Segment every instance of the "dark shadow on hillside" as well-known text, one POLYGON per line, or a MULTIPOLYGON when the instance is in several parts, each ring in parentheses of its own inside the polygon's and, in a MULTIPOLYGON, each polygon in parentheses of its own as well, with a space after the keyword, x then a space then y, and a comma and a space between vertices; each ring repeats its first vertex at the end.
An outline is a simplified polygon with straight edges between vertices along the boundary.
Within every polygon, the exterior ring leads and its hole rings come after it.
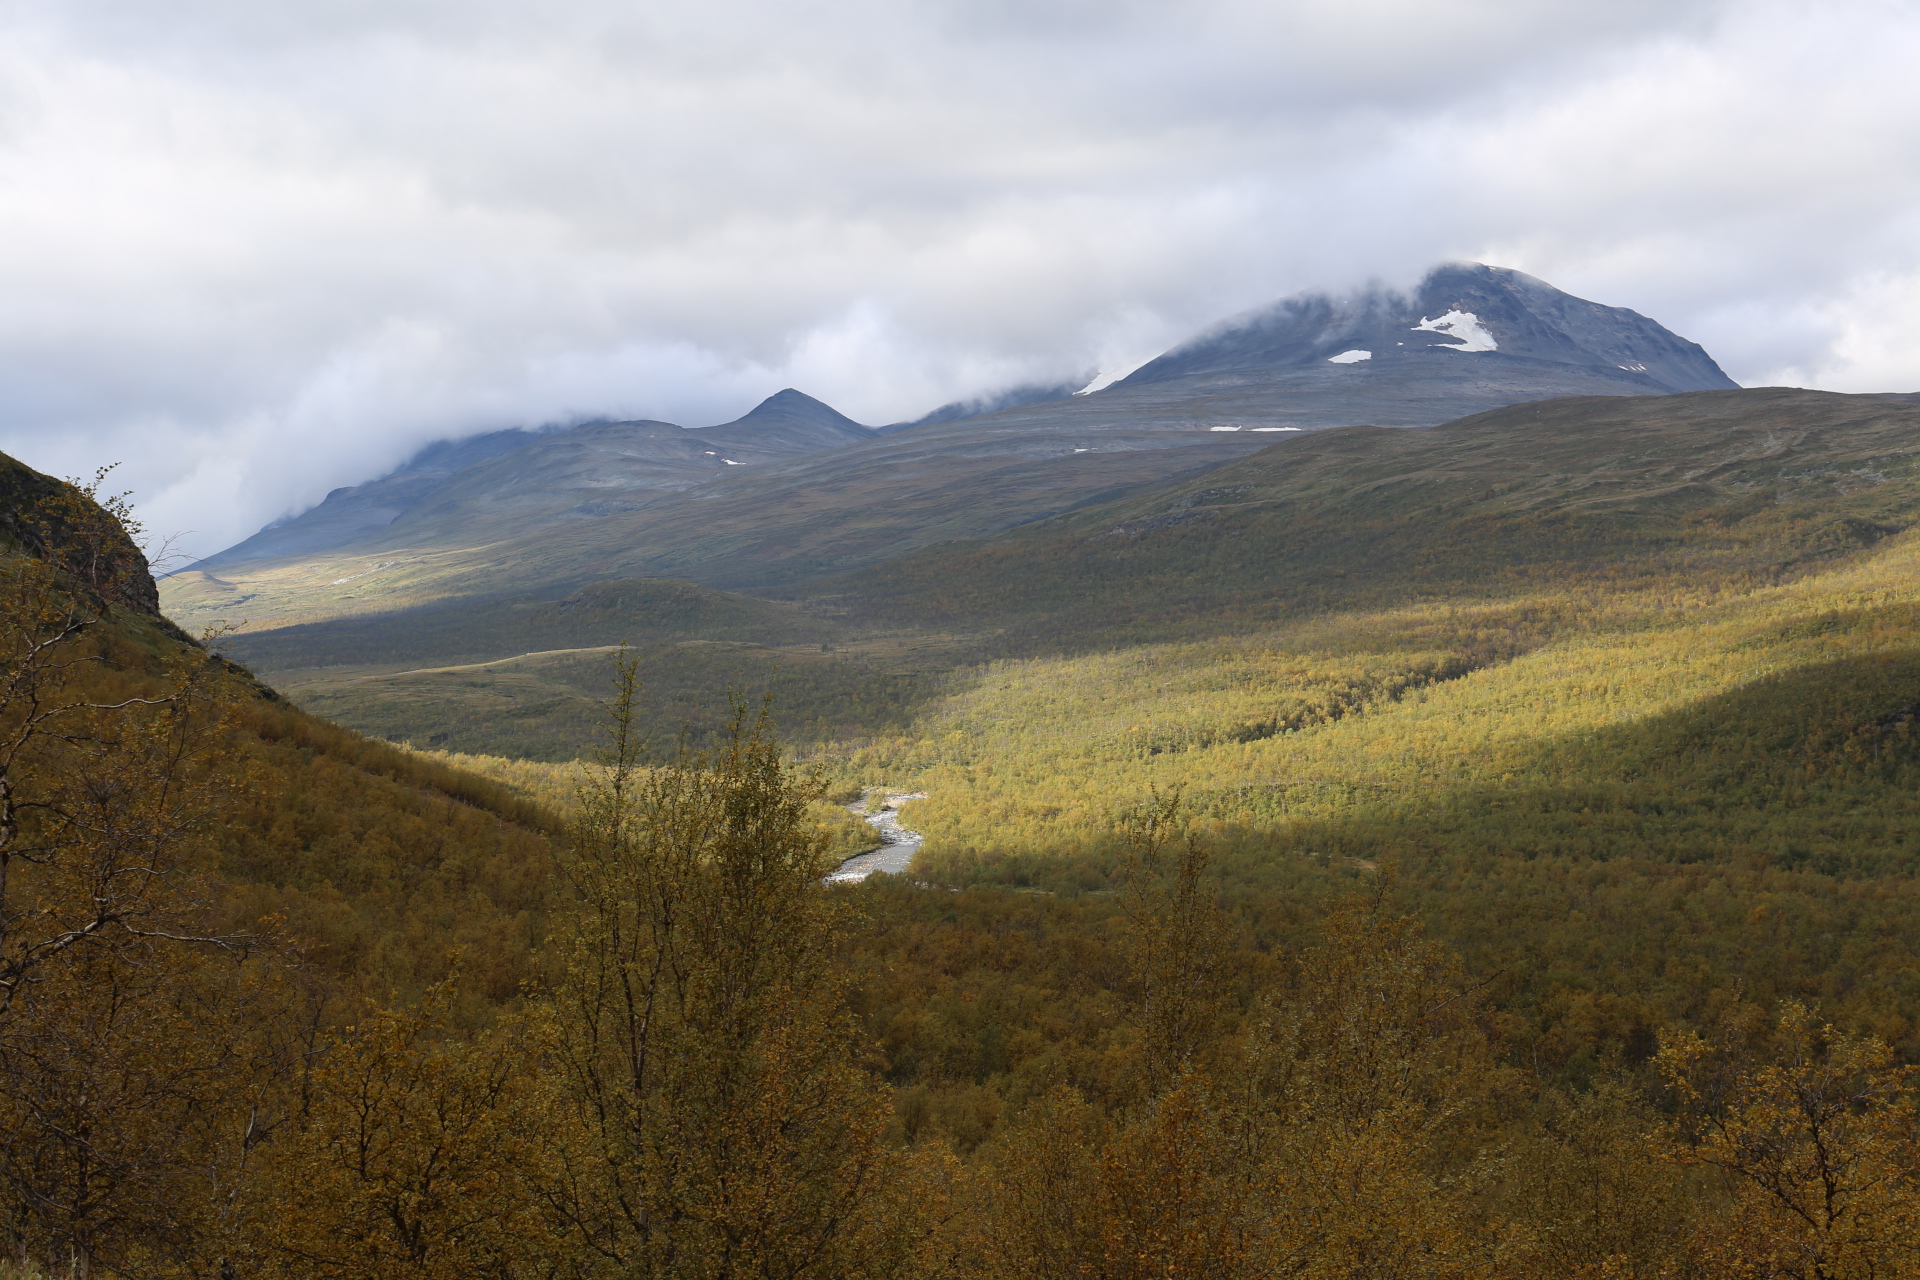
POLYGON ((1271 853, 1398 858, 1410 869, 1431 864, 1481 865, 1503 859, 1629 860, 1677 867, 1726 866, 1754 872, 1805 871, 1840 881, 1910 876, 1920 867, 1920 647, 1781 672, 1679 710, 1545 744, 1529 760, 1502 762, 1500 781, 1448 795, 1415 799, 1336 822, 1287 828, 1271 838, 1271 853))
POLYGON ((1648 1009, 1707 1017, 1715 1001, 1800 999, 1845 1024, 1865 1027, 1920 1053, 1920 959, 1912 945, 1920 924, 1920 647, 1783 672, 1673 712, 1543 745, 1531 760, 1504 765, 1500 779, 1463 791, 1233 839, 1228 873, 1248 885, 1270 883, 1271 869, 1304 860, 1332 867, 1372 864, 1396 868, 1401 900, 1481 971, 1510 970, 1521 1002, 1555 1018, 1601 991, 1625 997, 1613 1014, 1622 1044, 1660 1022, 1648 1009))
POLYGON ((563 596, 533 595, 469 598, 376 614, 354 616, 235 636, 225 646, 237 661, 264 672, 339 666, 409 665, 432 666, 485 661, 528 653, 629 643, 705 640, 780 645, 831 643, 838 633, 834 625, 784 606, 675 579, 617 579, 587 584, 563 596))
MULTIPOLYGON (((613 650, 603 648, 532 655, 528 658, 319 682, 289 691, 300 707, 377 738, 409 742, 416 747, 554 761, 590 756, 604 744, 607 701, 613 690, 613 650)), ((775 733, 793 747, 903 732, 929 700, 946 692, 949 678, 939 673, 892 673, 856 655, 839 652, 783 652, 754 645, 704 641, 633 646, 643 687, 640 730, 657 750, 670 752, 683 730, 695 748, 714 744, 729 720, 728 691, 754 701, 769 695, 775 733)))

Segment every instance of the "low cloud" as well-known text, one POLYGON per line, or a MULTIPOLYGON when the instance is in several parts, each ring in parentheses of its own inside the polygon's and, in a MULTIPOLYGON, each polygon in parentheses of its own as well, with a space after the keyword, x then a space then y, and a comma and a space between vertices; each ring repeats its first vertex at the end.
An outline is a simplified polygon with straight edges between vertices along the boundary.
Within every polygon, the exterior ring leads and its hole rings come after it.
POLYGON ((383 3, 47 0, 8 7, 0 37, 0 449, 63 475, 118 459, 156 530, 191 529, 203 553, 397 463, 426 441, 504 426, 615 416, 718 423, 791 384, 873 424, 914 417, 948 401, 1135 363, 1215 320, 1302 288, 1409 282, 1434 261, 1462 256, 1527 270, 1580 295, 1642 311, 1707 346, 1737 380, 1863 390, 1918 390, 1920 121, 1905 84, 1920 55, 1920 15, 1902 3, 1519 3, 1515 0, 1145 3, 850 0, 802 7, 729 0, 674 11, 585 0, 387 0, 383 3))

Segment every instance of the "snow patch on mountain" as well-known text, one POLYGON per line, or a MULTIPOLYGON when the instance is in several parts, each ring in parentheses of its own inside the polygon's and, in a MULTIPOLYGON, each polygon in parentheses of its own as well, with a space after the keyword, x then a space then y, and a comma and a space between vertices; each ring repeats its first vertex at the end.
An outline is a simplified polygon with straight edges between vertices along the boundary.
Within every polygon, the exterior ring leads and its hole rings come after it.
POLYGON ((1459 345, 1438 344, 1441 348, 1467 352, 1488 352, 1497 350, 1498 344, 1473 313, 1451 310, 1438 318, 1431 320, 1423 316, 1421 322, 1413 327, 1414 331, 1436 332, 1462 340, 1459 345))
POLYGON ((1328 363, 1347 364, 1371 359, 1373 354, 1370 350, 1352 349, 1328 358, 1328 363))
POLYGON ((1085 396, 1104 389, 1116 382, 1125 378, 1149 362, 1149 358, 1142 358, 1119 366, 1110 371, 1104 370, 1095 376, 1086 386, 1072 393, 1073 396, 1085 396))

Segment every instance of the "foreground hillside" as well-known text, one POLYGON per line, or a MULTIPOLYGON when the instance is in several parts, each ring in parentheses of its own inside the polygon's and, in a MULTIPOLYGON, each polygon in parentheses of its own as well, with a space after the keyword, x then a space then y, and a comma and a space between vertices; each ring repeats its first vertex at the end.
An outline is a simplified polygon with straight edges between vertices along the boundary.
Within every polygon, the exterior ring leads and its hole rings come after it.
POLYGON ((328 975, 329 1001, 422 989, 444 972, 449 954, 463 947, 475 957, 489 995, 505 999, 524 981, 548 874, 552 815, 503 787, 360 736, 300 711, 232 665, 211 657, 158 614, 144 558, 115 521, 78 490, 0 457, 8 534, 0 549, 10 588, 7 726, 18 733, 27 691, 17 682, 44 596, 32 595, 35 567, 62 573, 83 564, 103 566, 72 586, 79 619, 95 619, 51 652, 80 674, 66 696, 93 703, 155 695, 175 670, 199 673, 222 712, 219 754, 238 779, 216 824, 196 830, 179 852, 182 867, 209 880, 212 907, 225 920, 248 921, 275 913, 305 940, 314 967, 328 975))

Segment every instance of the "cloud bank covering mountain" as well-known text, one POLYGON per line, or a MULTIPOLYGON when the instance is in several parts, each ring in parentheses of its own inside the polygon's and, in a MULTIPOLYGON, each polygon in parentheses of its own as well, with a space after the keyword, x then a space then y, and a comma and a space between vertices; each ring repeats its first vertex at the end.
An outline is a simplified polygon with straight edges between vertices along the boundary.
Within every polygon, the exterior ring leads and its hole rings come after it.
POLYGON ((382 4, 25 0, 0 14, 0 449, 61 474, 119 457, 156 530, 192 529, 203 553, 402 462, 431 440, 592 418, 727 421, 782 387, 800 387, 863 423, 911 421, 938 406, 1135 366, 1215 319, 1309 287, 1410 286, 1433 260, 1498 261, 1660 320, 1713 351, 1736 381, 1887 391, 1920 388, 1920 124, 1906 70, 1920 60, 1920 12, 1889 2, 1434 3, 1430 0, 972 3, 841 0, 803 8, 734 0, 671 11, 586 0, 398 0, 382 4))

